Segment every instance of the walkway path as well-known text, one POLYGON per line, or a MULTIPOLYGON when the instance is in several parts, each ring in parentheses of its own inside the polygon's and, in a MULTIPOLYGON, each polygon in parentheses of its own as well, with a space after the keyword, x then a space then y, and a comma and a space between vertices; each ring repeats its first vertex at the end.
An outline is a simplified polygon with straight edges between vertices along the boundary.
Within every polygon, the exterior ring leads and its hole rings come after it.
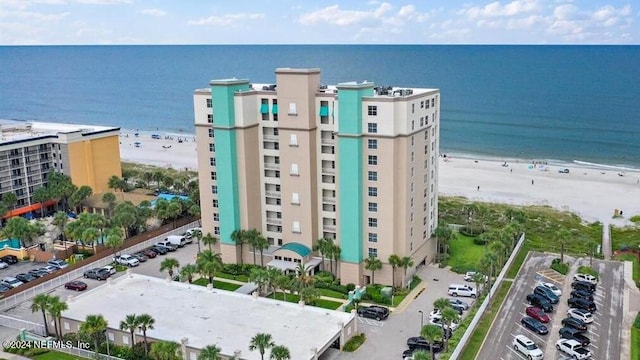
POLYGON ((611 249, 610 228, 610 223, 606 221, 603 225, 602 242, 602 253, 604 257, 605 260, 611 260, 612 253, 611 249))
POLYGON ((426 285, 425 281, 421 281, 414 289, 410 291, 400 304, 396 307, 394 311, 395 313, 399 313, 403 311, 426 289, 426 285))

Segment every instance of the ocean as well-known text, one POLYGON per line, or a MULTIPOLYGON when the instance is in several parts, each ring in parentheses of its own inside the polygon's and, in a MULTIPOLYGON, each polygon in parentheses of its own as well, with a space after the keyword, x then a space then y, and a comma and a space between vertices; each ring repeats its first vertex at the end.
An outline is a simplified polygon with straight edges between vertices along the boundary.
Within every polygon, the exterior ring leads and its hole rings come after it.
POLYGON ((277 67, 316 67, 322 69, 322 83, 329 84, 348 81, 372 81, 379 85, 440 88, 441 92, 441 152, 500 158, 518 158, 634 167, 640 169, 640 46, 587 46, 361 45, 261 45, 193 46, 46 46, 0 47, 0 118, 9 119, 111 125, 126 129, 155 130, 187 134, 193 133, 193 90, 208 86, 209 80, 224 78, 247 78, 256 83, 273 83, 277 67))

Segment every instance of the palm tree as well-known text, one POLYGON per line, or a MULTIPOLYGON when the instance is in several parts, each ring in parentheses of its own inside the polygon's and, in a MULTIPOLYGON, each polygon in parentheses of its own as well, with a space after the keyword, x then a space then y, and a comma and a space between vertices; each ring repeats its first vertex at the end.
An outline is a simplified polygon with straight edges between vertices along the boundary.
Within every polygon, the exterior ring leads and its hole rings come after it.
POLYGON ((254 252, 256 248, 260 253, 261 266, 264 267, 264 261, 263 254, 264 250, 268 249, 269 247, 269 243, 267 239, 263 236, 260 234, 255 238, 254 243, 254 252))
MULTIPOLYGON (((401 257, 399 265, 403 268, 404 272, 404 278, 403 282, 406 281, 407 277, 407 272, 408 268, 411 268, 414 264, 413 259, 412 261, 411 257, 406 256, 402 258, 401 257)), ((404 282, 403 285, 404 287, 404 282)))
POLYGON ((201 242, 203 238, 203 234, 201 230, 197 229, 192 232, 192 236, 196 241, 196 243, 198 247, 197 253, 200 253, 201 251, 200 242, 201 242))
POLYGON ((480 289, 480 285, 485 283, 486 281, 486 275, 485 275, 481 272, 477 272, 473 275, 472 280, 475 284, 478 291, 479 293, 480 289))
POLYGON ((102 195, 102 202, 107 203, 108 209, 108 216, 110 219, 113 215, 113 212, 115 208, 116 204, 116 197, 113 193, 109 192, 106 193, 102 195))
POLYGON ((235 246, 240 246, 240 263, 242 266, 243 262, 243 246, 245 242, 246 244, 246 231, 244 230, 234 230, 231 234, 230 236, 232 241, 237 245, 235 246))
POLYGON ((180 349, 180 345, 176 342, 172 341, 159 341, 155 342, 151 345, 151 349, 149 355, 152 359, 157 360, 180 360, 182 357, 178 355, 180 349))
POLYGON ((371 280, 371 284, 375 284, 375 280, 374 275, 375 275, 375 271, 382 269, 383 265, 381 261, 375 257, 371 256, 364 260, 366 270, 370 270, 372 279, 371 280))
POLYGON ((261 359, 264 360, 264 354, 266 350, 274 347, 275 345, 270 334, 264 333, 258 333, 251 339, 249 347, 250 351, 258 350, 261 355, 261 359))
POLYGON ((32 195, 33 202, 37 202, 41 204, 40 209, 40 214, 43 219, 44 217, 44 211, 45 209, 44 202, 50 199, 51 199, 51 197, 48 188, 44 186, 41 186, 34 191, 32 195))
POLYGON ((299 292, 303 289, 309 287, 313 285, 314 280, 313 276, 309 275, 306 268, 305 264, 301 263, 297 263, 296 270, 295 268, 296 276, 295 280, 293 283, 293 288, 299 292))
MULTIPOLYGON (((274 283, 276 287, 277 288, 281 289, 283 293, 283 300, 286 301, 286 290, 290 287, 291 281, 291 279, 287 276, 283 274, 281 275, 280 275, 276 278, 274 283)), ((274 293, 274 297, 275 299, 275 295, 274 293)))
POLYGON ((68 310, 68 306, 66 302, 60 300, 60 296, 51 297, 48 309, 49 313, 54 321, 54 325, 57 338, 62 338, 62 328, 60 325, 61 313, 66 310, 68 310))
POLYGON ((178 260, 174 258, 166 258, 161 262, 160 266, 160 270, 161 272, 167 270, 170 278, 173 279, 174 269, 174 268, 178 268, 180 265, 178 260))
POLYGON ((398 255, 394 254, 393 254, 389 256, 388 261, 392 268, 392 286, 395 290, 395 271, 398 266, 400 266, 401 260, 401 259, 398 255))
POLYGON ((561 229, 557 231, 556 231, 554 235, 555 240, 560 244, 561 248, 561 263, 564 263, 564 257, 565 247, 568 241, 571 236, 572 235, 570 231, 566 229, 561 229))
POLYGON ((501 266, 503 264, 503 260, 505 248, 506 248, 502 242, 495 240, 497 241, 492 241, 489 245, 488 249, 496 255, 497 266, 501 266))
POLYGON ((47 320, 46 313, 49 309, 49 306, 51 302, 52 297, 50 295, 42 293, 35 296, 32 302, 31 309, 32 313, 36 312, 41 311, 43 316, 43 321, 45 329, 45 335, 48 336, 49 334, 48 324, 47 320))
POLYGON ((18 200, 16 194, 12 192, 8 192, 4 194, 3 193, 2 201, 7 207, 9 210, 9 217, 12 217, 11 211, 13 207, 14 207, 18 200))
POLYGON ((155 320, 151 315, 147 314, 142 314, 137 317, 138 327, 141 331, 142 331, 143 335, 145 354, 148 354, 148 343, 146 334, 147 330, 151 330, 154 329, 155 320))
POLYGON ((267 292, 269 289, 273 289, 273 296, 275 300, 276 290, 275 292, 276 284, 277 282, 279 277, 283 275, 283 273, 280 269, 272 267, 273 268, 270 268, 266 269, 265 276, 266 280, 267 292))
POLYGON ((436 237, 436 247, 437 261, 440 262, 440 254, 448 254, 448 245, 453 236, 453 233, 449 225, 444 221, 440 221, 434 232, 434 236, 436 237), (443 251, 440 251, 442 247, 443 251))
POLYGON ((245 234, 246 242, 252 247, 253 251, 253 262, 255 266, 256 264, 256 251, 257 239, 260 235, 260 234, 256 229, 252 229, 245 232, 245 234))
MULTIPOLYGON (((437 342, 442 340, 443 335, 443 331, 438 325, 425 325, 421 330, 420 335, 427 340, 429 344, 433 344, 437 342)), ((431 348, 432 359, 435 360, 435 353, 433 345, 431 348)), ((414 354, 415 357, 415 351, 414 354)))
POLYGON ((313 305, 319 299, 321 295, 319 291, 319 290, 312 286, 302 288, 299 292, 300 298, 305 304, 309 304, 313 305))
POLYGON ((267 274, 265 269, 261 268, 252 268, 250 271, 249 277, 249 281, 257 285, 259 294, 260 292, 261 294, 264 287, 264 286, 267 282, 267 277, 266 279, 267 274))
MULTIPOLYGON (((450 330, 452 323, 457 322, 460 316, 458 312, 452 308, 450 307, 449 307, 442 310, 441 319, 442 323, 444 326, 445 332, 451 331, 450 330)), ((445 351, 448 351, 448 337, 444 335, 445 341, 445 351)))
POLYGON ((208 277, 209 281, 209 284, 213 284, 213 278, 215 277, 215 273, 222 270, 222 262, 220 254, 215 254, 210 250, 206 250, 197 255, 196 265, 199 273, 203 276, 208 277))
POLYGON ((68 222, 69 217, 67 213, 60 211, 59 211, 54 214, 52 223, 59 229, 62 235, 63 242, 64 241, 66 241, 65 234, 65 227, 68 222))
MULTIPOLYGON (((212 245, 215 245, 217 242, 217 238, 210 234, 212 233, 207 233, 206 235, 202 237, 202 240, 203 244, 208 246, 209 247, 209 251, 212 251, 212 245)), ((199 251, 200 253, 200 248, 199 251)))
POLYGON ((216 345, 206 345, 200 352, 197 358, 197 360, 219 360, 221 359, 220 355, 221 351, 221 348, 216 345))
MULTIPOLYGON (((339 245, 335 244, 333 244, 330 251, 331 255, 331 259, 333 263, 334 260, 336 264, 336 274, 334 274, 337 278, 339 261, 341 257, 341 249, 339 245)), ((333 264, 331 267, 332 271, 333 269, 333 264)))
POLYGON ((273 360, 287 360, 291 359, 291 357, 290 352, 288 348, 282 345, 275 345, 271 350, 270 359, 273 360))
POLYGON ((96 358, 98 357, 99 349, 99 343, 104 331, 107 329, 108 324, 102 315, 88 314, 84 322, 80 324, 80 332, 85 334, 93 339, 95 348, 96 358))
POLYGON ((434 308, 440 311, 441 313, 444 309, 448 308, 450 308, 452 307, 450 302, 447 298, 441 297, 443 298, 438 298, 434 303, 434 308))
POLYGON ((330 252, 330 248, 333 244, 333 243, 332 239, 326 238, 322 238, 317 240, 316 244, 313 246, 312 250, 314 251, 318 251, 321 256, 322 260, 322 270, 326 272, 325 263, 325 255, 326 255, 330 252))
POLYGON ((119 326, 120 330, 125 331, 129 331, 131 336, 131 346, 133 350, 135 343, 135 332, 138 328, 138 319, 136 315, 134 314, 129 314, 131 315, 126 315, 125 319, 120 322, 119 326))
POLYGON ((197 266, 193 264, 188 264, 183 266, 180 270, 180 275, 183 279, 187 279, 188 283, 192 283, 193 279, 193 277, 198 271, 197 266))
POLYGON ((124 244, 124 240, 123 237, 118 235, 119 234, 112 233, 108 235, 106 240, 105 245, 113 250, 113 254, 116 255, 116 253, 120 247, 124 244))

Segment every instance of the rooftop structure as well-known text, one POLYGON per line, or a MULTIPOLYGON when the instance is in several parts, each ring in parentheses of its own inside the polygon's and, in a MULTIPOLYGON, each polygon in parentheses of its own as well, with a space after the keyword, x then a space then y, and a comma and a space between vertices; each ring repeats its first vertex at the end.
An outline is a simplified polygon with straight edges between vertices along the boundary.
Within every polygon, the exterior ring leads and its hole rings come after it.
MULTIPOLYGON (((321 354, 337 339, 345 341, 355 334, 355 314, 323 309, 221 290, 186 283, 182 283, 133 273, 129 273, 75 297, 68 302, 69 309, 62 314, 64 332, 75 332, 88 314, 101 314, 109 323, 109 338, 117 344, 129 344, 130 334, 118 329, 120 321, 130 314, 150 314, 155 320, 154 329, 146 331, 150 340, 165 340, 183 343, 184 359, 195 359, 201 348, 214 344, 220 347, 224 356, 231 356, 239 350, 242 359, 261 359, 257 351, 249 352, 248 347, 252 337, 259 333, 271 334, 276 344, 284 345, 290 350, 292 359, 306 360, 314 358, 315 353, 321 354)), ((140 335, 136 341, 142 340, 140 335)))

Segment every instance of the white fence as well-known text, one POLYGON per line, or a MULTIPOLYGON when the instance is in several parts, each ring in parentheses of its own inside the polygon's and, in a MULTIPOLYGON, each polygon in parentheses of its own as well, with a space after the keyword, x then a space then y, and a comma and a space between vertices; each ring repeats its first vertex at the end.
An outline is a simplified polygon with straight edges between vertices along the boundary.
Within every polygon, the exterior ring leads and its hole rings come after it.
MULTIPOLYGON (((31 288, 27 289, 16 294, 2 299, 0 299, 0 311, 5 311, 35 297, 36 295, 49 292, 56 288, 61 286, 70 281, 83 277, 84 272, 92 268, 105 266, 110 264, 114 261, 110 255, 106 257, 73 270, 69 272, 55 277, 50 280, 31 288)), ((148 247, 170 235, 176 235, 184 233, 188 229, 198 226, 198 222, 193 222, 188 224, 125 249, 123 251, 134 253, 148 247)))
POLYGON ((449 359, 452 360, 457 360, 469 340, 488 305, 493 296, 499 287, 507 272, 525 241, 525 234, 523 233, 520 238, 513 251, 494 283, 487 296, 479 308, 469 325, 449 359))
MULTIPOLYGON (((89 359, 96 359, 96 352, 74 347, 61 346, 57 346, 50 349, 70 354, 76 356, 89 359)), ((23 340, 30 341, 48 341, 52 339, 47 337, 40 336, 39 334, 35 334, 28 332, 22 332, 21 335, 23 340)), ((123 360, 122 358, 111 356, 105 354, 99 353, 97 359, 102 360, 123 360)))
POLYGON ((3 315, 0 314, 0 326, 21 330, 23 329, 35 334, 42 336, 46 335, 45 334, 45 329, 43 324, 37 323, 3 315))

